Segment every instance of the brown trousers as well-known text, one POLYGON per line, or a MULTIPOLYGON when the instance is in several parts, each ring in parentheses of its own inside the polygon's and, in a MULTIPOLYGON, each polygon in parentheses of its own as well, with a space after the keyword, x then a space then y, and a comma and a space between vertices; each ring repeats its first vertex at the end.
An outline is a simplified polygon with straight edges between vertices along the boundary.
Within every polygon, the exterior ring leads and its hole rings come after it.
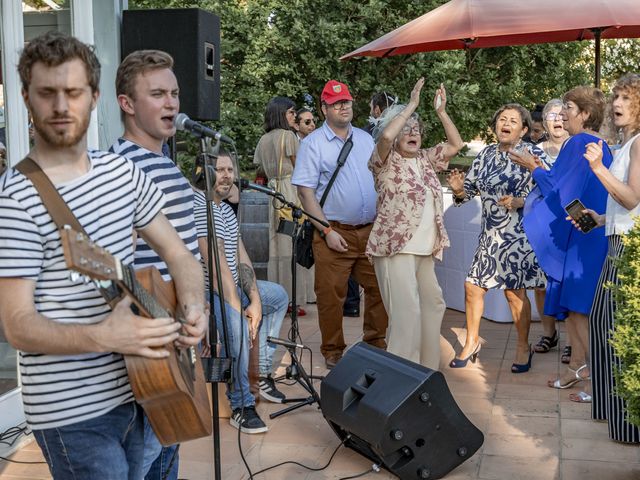
POLYGON ((322 338, 321 352, 325 358, 342 353, 346 346, 343 331, 343 306, 347 292, 347 284, 350 274, 364 288, 365 300, 363 331, 363 339, 366 343, 381 348, 386 348, 386 333, 388 318, 384 307, 373 267, 364 253, 372 226, 355 227, 331 221, 332 228, 344 238, 348 245, 348 251, 343 253, 332 250, 327 246, 325 240, 320 237, 319 232, 314 232, 313 249, 315 261, 315 289, 320 329, 322 338))

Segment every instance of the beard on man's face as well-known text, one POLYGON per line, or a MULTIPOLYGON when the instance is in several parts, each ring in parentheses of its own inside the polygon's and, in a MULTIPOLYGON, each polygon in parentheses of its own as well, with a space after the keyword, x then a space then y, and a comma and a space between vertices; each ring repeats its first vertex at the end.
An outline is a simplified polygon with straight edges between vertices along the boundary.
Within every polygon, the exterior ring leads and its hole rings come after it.
POLYGON ((76 146, 83 138, 87 132, 90 121, 91 109, 86 112, 80 118, 75 118, 69 115, 60 115, 56 114, 47 118, 43 118, 31 108, 29 108, 33 123, 33 127, 37 135, 46 143, 53 147, 62 148, 76 146), (57 130, 48 123, 50 122, 64 120, 71 121, 63 131, 57 130))

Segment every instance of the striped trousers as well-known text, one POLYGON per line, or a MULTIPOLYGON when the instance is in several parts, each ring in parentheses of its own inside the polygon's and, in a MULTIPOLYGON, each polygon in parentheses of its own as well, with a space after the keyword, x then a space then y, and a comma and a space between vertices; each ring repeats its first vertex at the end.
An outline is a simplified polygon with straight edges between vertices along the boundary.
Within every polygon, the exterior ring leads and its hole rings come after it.
POLYGON ((614 371, 620 368, 620 360, 614 354, 613 349, 609 342, 615 325, 614 316, 616 308, 613 292, 604 286, 608 282, 618 284, 617 271, 614 261, 622 255, 624 247, 621 236, 617 235, 608 236, 609 249, 608 255, 604 263, 589 319, 590 333, 591 372, 593 389, 592 418, 598 420, 608 420, 609 436, 612 440, 631 443, 640 443, 640 435, 638 427, 626 422, 625 403, 622 398, 615 394, 615 384, 614 371))

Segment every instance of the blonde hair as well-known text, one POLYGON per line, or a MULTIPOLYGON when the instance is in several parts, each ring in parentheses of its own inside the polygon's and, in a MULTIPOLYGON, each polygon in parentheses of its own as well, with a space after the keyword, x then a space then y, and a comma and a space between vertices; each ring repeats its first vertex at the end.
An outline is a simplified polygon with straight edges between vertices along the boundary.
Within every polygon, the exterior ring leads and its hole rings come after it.
POLYGON ((135 94, 135 84, 138 74, 143 74, 149 71, 164 69, 172 69, 174 64, 173 59, 168 53, 158 50, 139 50, 131 53, 122 61, 118 68, 116 76, 116 95, 124 94, 133 99, 135 94))

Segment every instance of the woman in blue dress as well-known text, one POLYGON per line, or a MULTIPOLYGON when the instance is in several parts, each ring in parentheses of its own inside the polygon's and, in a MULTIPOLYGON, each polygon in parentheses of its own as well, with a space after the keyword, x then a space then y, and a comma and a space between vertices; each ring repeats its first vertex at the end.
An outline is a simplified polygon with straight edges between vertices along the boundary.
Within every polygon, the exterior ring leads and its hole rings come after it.
POLYGON ((498 110, 492 120, 492 127, 499 143, 484 148, 474 160, 466 176, 456 170, 449 176, 448 180, 454 195, 454 204, 458 206, 479 194, 482 202, 482 222, 478 245, 465 284, 465 305, 467 326, 466 341, 462 351, 449 365, 453 368, 465 367, 470 359, 474 363, 480 349, 479 334, 480 321, 484 307, 484 296, 489 288, 503 289, 518 333, 518 342, 512 372, 519 373, 528 371, 531 366, 532 351, 528 339, 531 316, 531 306, 525 290, 545 286, 545 280, 522 227, 522 209, 525 199, 533 185, 529 171, 511 161, 508 152, 526 150, 543 161, 547 158, 539 147, 521 141, 531 125, 530 113, 518 104, 506 104, 498 110))
MULTIPOLYGON (((566 371, 560 378, 547 382, 551 388, 566 389, 589 377, 586 362, 589 342, 588 335, 588 319, 601 270, 607 251, 607 243, 603 229, 594 229, 587 233, 582 233, 566 220, 567 215, 564 208, 575 199, 579 199, 587 208, 602 212, 606 207, 607 191, 593 172, 584 157, 587 145, 600 140, 596 135, 604 119, 605 95, 597 88, 582 86, 571 90, 563 96, 563 126, 572 136, 563 146, 556 161, 548 171, 538 167, 530 155, 512 155, 513 161, 531 170, 537 186, 528 198, 525 207, 524 228, 541 266, 547 276, 547 291, 544 314, 567 319, 567 327, 572 344, 571 360, 566 371)), ((607 169, 613 159, 607 144, 603 142, 603 164, 607 169)))

